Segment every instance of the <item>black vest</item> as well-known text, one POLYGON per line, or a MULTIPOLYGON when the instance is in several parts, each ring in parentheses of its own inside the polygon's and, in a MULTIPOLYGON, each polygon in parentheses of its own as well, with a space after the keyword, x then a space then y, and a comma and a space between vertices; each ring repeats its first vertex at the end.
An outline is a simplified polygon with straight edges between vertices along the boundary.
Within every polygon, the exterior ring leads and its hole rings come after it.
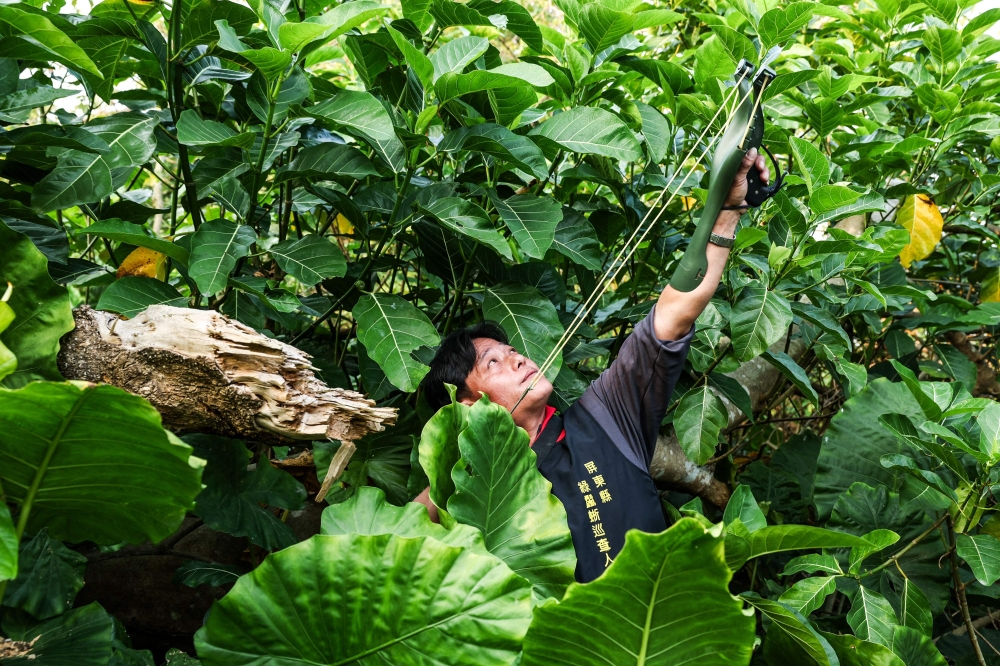
POLYGON ((539 471, 552 485, 552 492, 562 503, 565 508, 577 558, 576 581, 589 582, 600 576, 623 548, 627 530, 634 529, 651 533, 663 532, 667 526, 656 487, 647 470, 640 469, 623 455, 593 416, 577 402, 568 409, 563 419, 553 415, 533 446, 539 471), (564 428, 566 435, 561 441, 556 441, 564 428))

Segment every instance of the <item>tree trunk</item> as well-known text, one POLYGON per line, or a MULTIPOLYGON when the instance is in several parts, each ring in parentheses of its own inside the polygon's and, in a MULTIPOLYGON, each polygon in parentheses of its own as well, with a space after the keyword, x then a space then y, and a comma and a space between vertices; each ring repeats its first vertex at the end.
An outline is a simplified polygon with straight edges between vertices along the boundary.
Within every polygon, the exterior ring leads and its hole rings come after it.
POLYGON ((355 440, 395 423, 396 409, 380 408, 357 392, 327 386, 314 375, 307 353, 261 334, 214 311, 155 305, 130 320, 85 306, 74 310, 75 329, 62 338, 58 367, 66 379, 108 383, 145 398, 161 413, 165 427, 178 432, 208 432, 231 437, 288 444, 288 440, 355 440))

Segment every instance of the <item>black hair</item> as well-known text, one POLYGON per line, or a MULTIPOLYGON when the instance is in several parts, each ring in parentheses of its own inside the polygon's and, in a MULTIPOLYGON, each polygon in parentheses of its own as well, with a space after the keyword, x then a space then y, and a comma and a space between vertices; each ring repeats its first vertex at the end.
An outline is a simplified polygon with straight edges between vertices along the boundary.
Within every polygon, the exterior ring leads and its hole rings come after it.
POLYGON ((508 345, 508 337, 500 325, 490 320, 452 332, 443 340, 430 365, 430 370, 423 380, 423 385, 426 399, 431 408, 436 411, 451 402, 451 398, 445 386, 446 382, 457 387, 456 397, 460 400, 472 396, 466 384, 466 379, 475 366, 477 355, 473 340, 477 338, 488 338, 508 345))

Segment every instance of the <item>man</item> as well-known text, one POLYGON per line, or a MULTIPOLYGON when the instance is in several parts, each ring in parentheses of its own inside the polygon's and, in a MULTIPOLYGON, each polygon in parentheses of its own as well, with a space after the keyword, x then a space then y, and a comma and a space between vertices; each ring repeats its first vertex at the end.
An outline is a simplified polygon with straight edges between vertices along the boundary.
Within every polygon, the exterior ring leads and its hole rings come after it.
MULTIPOLYGON (((578 560, 576 579, 586 583, 600 576, 624 546, 625 533, 632 528, 655 534, 667 528, 657 490, 649 472, 657 435, 674 387, 683 367, 694 332, 694 323, 716 291, 728 258, 729 248, 710 243, 707 252, 709 270, 698 287, 687 293, 666 286, 650 314, 636 326, 612 364, 560 419, 548 402, 553 386, 543 376, 512 413, 515 423, 529 433, 541 473, 552 483, 552 492, 564 505, 578 560)), ((436 410, 451 401, 443 384, 458 386, 457 399, 471 406, 482 394, 511 411, 536 374, 539 367, 510 346, 501 327, 488 322, 450 334, 439 348, 424 382, 427 399, 436 410)), ((746 202, 748 169, 755 164, 765 184, 770 178, 764 158, 753 148, 743 159, 713 233, 730 240, 746 202)), ((435 520, 438 514, 426 491, 414 500, 425 504, 435 520)))

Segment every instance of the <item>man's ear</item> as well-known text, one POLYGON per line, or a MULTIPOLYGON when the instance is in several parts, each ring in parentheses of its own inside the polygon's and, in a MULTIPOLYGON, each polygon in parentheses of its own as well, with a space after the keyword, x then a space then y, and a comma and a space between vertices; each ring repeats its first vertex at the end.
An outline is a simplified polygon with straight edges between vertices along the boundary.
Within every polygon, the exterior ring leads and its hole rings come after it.
MULTIPOLYGON (((467 406, 473 406, 479 399, 474 399, 466 397, 467 398, 462 398, 459 402, 467 406)), ((485 397, 489 399, 488 395, 483 392, 479 392, 480 398, 485 397)))

